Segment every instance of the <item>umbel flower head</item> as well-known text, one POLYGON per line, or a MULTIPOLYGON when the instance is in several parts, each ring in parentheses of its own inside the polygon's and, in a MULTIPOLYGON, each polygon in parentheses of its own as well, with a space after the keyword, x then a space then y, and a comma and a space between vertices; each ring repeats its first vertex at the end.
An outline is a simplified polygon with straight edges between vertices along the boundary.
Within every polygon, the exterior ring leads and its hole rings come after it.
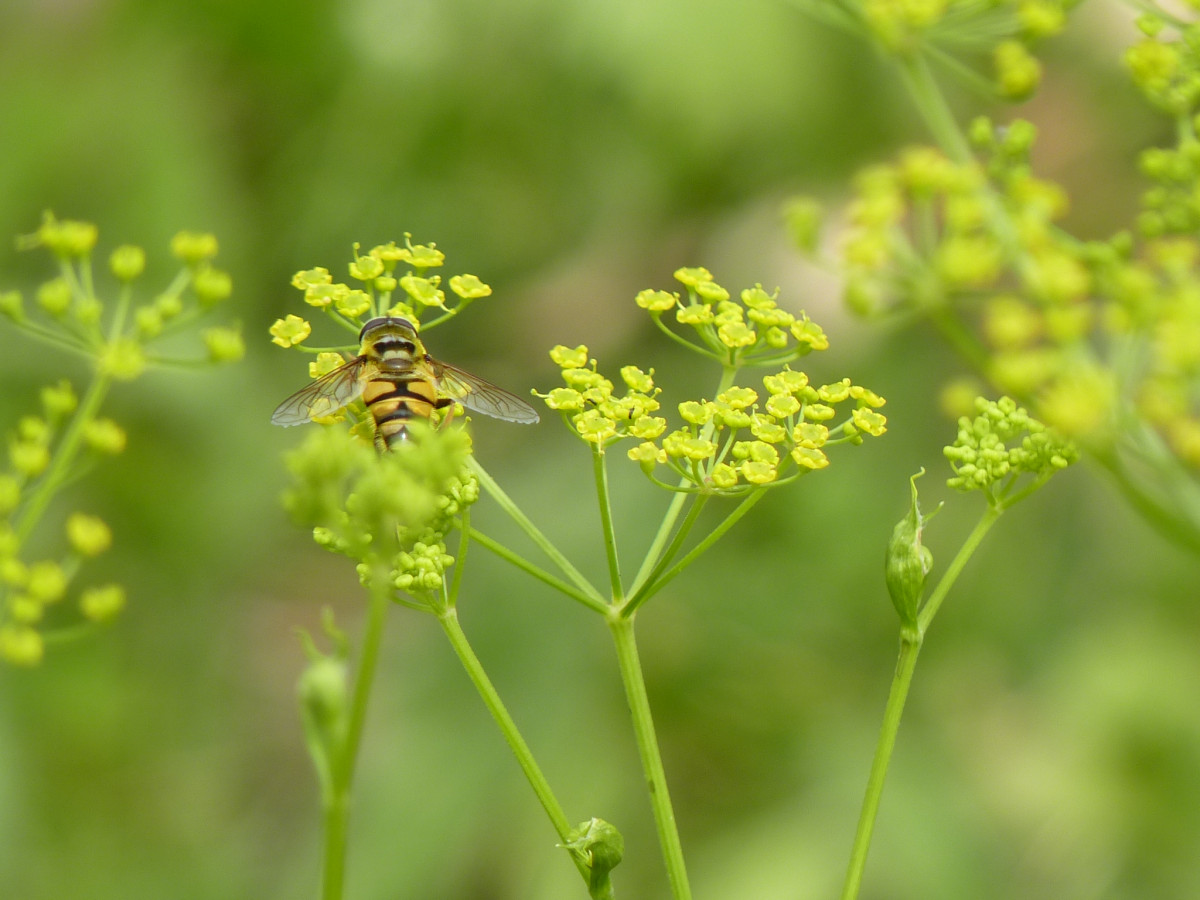
POLYGON ((775 297, 758 286, 742 291, 737 302, 703 269, 680 269, 675 275, 688 289, 687 302, 675 294, 650 290, 638 293, 636 301, 671 338, 720 363, 729 383, 712 398, 688 399, 673 405, 680 421, 673 429, 664 414, 653 371, 628 364, 619 371, 623 390, 601 373, 585 346, 556 346, 549 355, 561 370, 564 385, 541 396, 549 408, 559 411, 573 432, 601 452, 624 439, 638 442, 627 453, 654 482, 671 490, 739 495, 757 487, 779 484, 829 464, 826 448, 839 443, 861 443, 865 436, 883 435, 887 419, 877 411, 885 399, 846 378, 829 384, 811 384, 807 373, 791 368, 790 362, 829 345, 823 331, 803 313, 796 315, 779 308, 775 297), (771 366, 774 370, 749 387, 732 384, 734 374, 746 366, 771 366), (663 314, 674 309, 676 321, 692 329, 691 338, 681 337, 662 322, 663 314), (670 470, 679 482, 669 485, 656 474, 660 466, 670 470))
POLYGON ((965 492, 976 490, 982 491, 992 505, 1003 508, 1026 496, 1042 484, 1053 474, 1077 461, 1078 452, 1074 444, 1033 418, 1011 398, 1005 397, 993 402, 981 397, 976 400, 977 416, 959 418, 957 439, 953 445, 943 448, 955 474, 948 482, 949 486, 965 492))
POLYGON ((464 510, 478 499, 478 482, 465 467, 471 437, 461 429, 436 430, 422 421, 413 422, 409 438, 386 454, 377 454, 368 444, 339 429, 318 428, 286 459, 296 481, 285 496, 285 506, 298 522, 312 527, 315 541, 327 549, 356 559, 364 583, 384 567, 393 586, 415 597, 442 590, 444 574, 455 560, 446 552, 445 537, 464 510))
MULTIPOLYGON (((412 244, 410 235, 406 233, 404 247, 391 242, 373 247, 363 254, 355 243, 353 259, 348 266, 349 282, 338 282, 328 268, 316 267, 295 273, 290 284, 304 294, 304 302, 355 333, 367 319, 383 315, 405 318, 426 330, 454 317, 474 300, 491 295, 492 289, 475 275, 461 274, 450 277, 447 282, 452 296, 448 298, 440 275, 430 275, 428 270, 443 267, 446 256, 433 244, 412 244)), ((317 352, 301 345, 311 336, 312 326, 304 317, 290 314, 275 321, 269 330, 274 343, 285 348, 292 347, 317 352)))

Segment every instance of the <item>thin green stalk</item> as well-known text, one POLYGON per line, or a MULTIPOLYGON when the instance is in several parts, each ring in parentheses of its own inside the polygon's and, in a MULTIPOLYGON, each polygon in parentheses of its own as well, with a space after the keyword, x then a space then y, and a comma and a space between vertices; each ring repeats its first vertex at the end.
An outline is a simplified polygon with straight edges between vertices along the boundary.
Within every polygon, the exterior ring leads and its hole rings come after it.
POLYGON ((674 494, 657 532, 647 552, 631 586, 630 591, 631 595, 637 592, 648 578, 651 571, 659 559, 665 546, 670 538, 672 530, 684 503, 689 495, 680 491, 674 494))
MULTIPOLYGON (((563 810, 528 746, 471 646, 459 623, 456 609, 448 606, 437 611, 438 620, 468 675, 511 749, 535 794, 549 818, 561 842, 565 844, 569 838, 571 827, 563 810)), ((589 876, 586 867, 572 855, 573 860, 586 882, 589 876)))
POLYGON ((610 608, 608 604, 580 591, 572 585, 542 569, 473 527, 469 527, 469 534, 472 539, 524 572, 561 592, 595 612, 606 614, 610 608))
MULTIPOLYGON (((694 497, 693 502, 666 550, 662 551, 658 563, 651 572, 646 575, 643 585, 653 585, 661 576, 663 571, 675 558, 693 527, 706 503, 708 497, 702 494, 694 497)), ((633 590, 633 595, 641 591, 641 584, 633 590)), ((689 495, 679 495, 685 497, 689 495)))
POLYGON ((921 648, 922 636, 918 630, 902 635, 899 655, 885 711, 879 738, 871 768, 842 894, 842 900, 854 900, 858 896, 886 776, 917 659, 921 648))
POLYGON ((973 529, 939 581, 936 587, 922 607, 917 620, 918 628, 922 636, 926 633, 939 608, 965 566, 982 541, 984 537, 1000 516, 1002 510, 989 505, 980 520, 973 529))
POLYGON ((602 603, 604 599, 596 589, 532 522, 506 494, 472 455, 468 457, 468 466, 478 479, 481 486, 547 556, 568 578, 583 593, 602 603))
POLYGON ((968 536, 918 615, 916 628, 902 628, 899 655, 885 710, 879 738, 869 776, 842 893, 842 900, 855 900, 859 892, 883 790, 905 704, 925 634, 943 601, 986 534, 998 519, 1002 509, 989 505, 980 520, 968 536))
POLYGON ((623 592, 615 533, 612 518, 605 454, 600 446, 592 444, 593 470, 604 538, 612 601, 615 605, 621 601, 623 592))
POLYGON ((899 67, 907 87, 919 112, 933 136, 954 162, 964 165, 972 161, 972 155, 968 143, 934 78, 924 57, 919 52, 898 57, 899 67))
POLYGON ((611 615, 608 620, 616 648, 619 665, 650 796, 652 808, 673 897, 677 900, 690 900, 691 896, 681 844, 656 735, 635 640, 633 616, 611 615))
MULTIPOLYGON (((674 495, 649 549, 629 590, 629 595, 632 596, 641 590, 649 578, 651 572, 658 564, 688 494, 681 492, 674 495)), ((732 386, 738 371, 736 367, 724 366, 714 396, 719 395, 732 386)), ((706 426, 703 434, 706 438, 712 433, 712 424, 706 426)), ((688 483, 689 479, 681 477, 680 488, 688 483)))
POLYGON ((13 529, 22 544, 35 527, 46 507, 65 479, 70 466, 75 460, 86 425, 94 419, 111 383, 108 377, 97 372, 57 447, 49 465, 14 521, 13 529))
POLYGON ((344 739, 331 763, 330 790, 324 801, 325 837, 322 894, 323 900, 340 900, 344 894, 345 866, 351 791, 371 690, 378 661, 385 621, 392 589, 385 574, 376 573, 371 582, 370 603, 365 633, 354 684, 351 708, 344 739))
POLYGON ((647 600, 664 587, 734 526, 766 493, 766 489, 759 489, 750 494, 710 533, 671 568, 655 580, 646 583, 636 594, 632 594, 620 611, 620 615, 629 617, 647 600))

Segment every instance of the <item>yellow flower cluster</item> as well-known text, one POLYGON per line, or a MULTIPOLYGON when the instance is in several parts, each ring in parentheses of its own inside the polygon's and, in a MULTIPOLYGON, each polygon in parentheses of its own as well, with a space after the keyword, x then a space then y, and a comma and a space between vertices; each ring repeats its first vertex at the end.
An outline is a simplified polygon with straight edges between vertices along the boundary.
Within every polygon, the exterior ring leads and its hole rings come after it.
POLYGON ((758 286, 740 292, 740 303, 734 303, 706 269, 680 269, 675 277, 688 288, 688 303, 665 291, 645 290, 635 300, 659 322, 662 314, 674 309, 677 322, 694 328, 698 339, 684 342, 699 352, 720 361, 728 375, 745 365, 784 361, 782 367, 761 379, 762 389, 734 385, 723 390, 713 399, 686 400, 676 406, 682 425, 669 432, 667 418, 658 415, 660 389, 654 385, 653 373, 631 365, 619 370, 624 391, 600 373, 586 346, 556 346, 549 355, 560 368, 564 385, 541 396, 549 408, 560 411, 575 433, 601 451, 621 440, 639 441, 626 454, 658 483, 671 489, 712 493, 740 493, 757 486, 775 484, 829 464, 826 447, 840 442, 861 443, 864 435, 879 436, 886 431, 886 418, 876 410, 886 402, 874 392, 845 380, 813 386, 804 372, 791 369, 786 362, 829 344, 822 330, 803 313, 797 316, 779 308, 774 297, 758 286), (658 466, 668 466, 680 480, 678 485, 667 485, 654 474, 658 466), (853 402, 853 408, 840 417, 836 406, 853 402))
POLYGON ((822 329, 803 312, 793 314, 779 307, 777 301, 778 291, 770 295, 759 284, 741 291, 738 300, 733 300, 727 290, 715 282, 711 273, 704 267, 678 269, 673 275, 687 290, 686 300, 674 293, 650 289, 640 292, 635 298, 636 305, 648 311, 657 325, 675 340, 684 342, 693 349, 730 367, 778 365, 828 347, 828 341, 822 329), (694 339, 681 338, 662 322, 663 315, 673 310, 676 323, 694 329, 694 339))
MULTIPOLYGON (((456 315, 468 302, 491 295, 492 289, 476 276, 468 274, 454 275, 447 282, 458 302, 449 307, 440 276, 426 274, 426 270, 443 266, 445 257, 432 243, 428 245, 413 244, 407 234, 404 247, 391 242, 374 247, 365 254, 359 254, 357 244, 348 269, 350 278, 362 287, 353 287, 348 283, 336 282, 328 269, 320 267, 299 271, 293 277, 291 284, 303 293, 307 304, 353 326, 361 325, 365 319, 380 315, 399 316, 418 324, 421 317, 429 308, 439 310, 446 316, 456 315), (392 296, 399 287, 403 297, 394 301, 392 296), (401 264, 409 270, 397 273, 401 264)), ((273 343, 286 348, 301 345, 311 334, 311 323, 296 314, 277 319, 270 329, 273 343)))

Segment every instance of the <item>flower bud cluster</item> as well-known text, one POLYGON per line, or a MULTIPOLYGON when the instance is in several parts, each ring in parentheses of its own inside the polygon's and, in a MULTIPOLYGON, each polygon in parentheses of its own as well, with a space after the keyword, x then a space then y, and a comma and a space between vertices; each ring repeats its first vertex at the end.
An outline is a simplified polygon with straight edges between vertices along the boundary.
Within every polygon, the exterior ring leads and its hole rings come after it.
POLYGON ((1078 451, 1073 444, 1032 417, 1011 398, 1004 397, 992 402, 981 397, 976 400, 977 415, 973 418, 963 417, 959 420, 956 442, 943 450, 955 474, 948 482, 950 487, 963 491, 981 490, 992 502, 1001 502, 1012 494, 1022 476, 1029 476, 1036 484, 1078 460, 1078 451))
MULTIPOLYGON (((549 355, 560 368, 565 386, 540 395, 550 409, 558 410, 575 433, 601 451, 622 440, 638 442, 626 452, 654 482, 674 490, 734 494, 777 483, 830 464, 825 449, 836 443, 861 443, 865 435, 878 436, 886 432, 886 418, 876 410, 886 402, 874 392, 845 380, 818 386, 810 383, 808 375, 785 364, 761 379, 761 387, 731 386, 712 399, 688 400, 675 405, 681 423, 673 429, 660 411, 660 389, 654 385, 654 371, 630 365, 619 370, 624 390, 600 373, 586 346, 558 346, 549 355), (680 481, 670 486, 656 476, 658 466, 667 466, 680 481), (837 406, 853 406, 839 415, 837 406)), ((675 295, 647 290, 636 296, 637 303, 656 317, 673 308, 678 320, 695 327, 699 342, 691 345, 736 370, 730 359, 758 365, 768 358, 790 359, 829 346, 822 330, 806 316, 786 313, 759 286, 742 292, 742 304, 734 304, 704 269, 682 269, 675 276, 689 287, 689 303, 685 304, 675 295), (789 329, 777 346, 770 333, 785 328, 789 329)))
MULTIPOLYGON (((184 266, 164 291, 142 304, 133 306, 132 284, 142 276, 146 267, 146 252, 140 247, 125 244, 115 249, 109 259, 109 271, 122 286, 115 304, 107 304, 94 292, 91 253, 99 234, 91 223, 58 220, 47 212, 38 231, 20 238, 17 245, 23 249, 42 247, 52 252, 60 261, 60 274, 38 286, 35 296, 37 311, 28 309, 19 291, 0 292, 0 313, 36 338, 68 346, 96 359, 101 372, 117 380, 130 380, 139 376, 150 362, 179 361, 153 353, 154 339, 176 332, 228 298, 233 291, 230 275, 211 264, 218 247, 213 235, 182 232, 171 241, 171 252, 184 266)), ((245 353, 239 329, 217 325, 204 333, 207 362, 237 361, 245 353)))
MULTIPOLYGON (((113 533, 101 518, 74 511, 66 519, 63 536, 66 549, 56 558, 29 559, 26 542, 29 502, 37 489, 38 479, 16 465, 21 458, 32 456, 31 450, 10 454, 10 467, 0 472, 0 661, 15 665, 38 665, 45 651, 44 631, 72 618, 65 607, 78 571, 85 560, 99 556, 111 547, 113 533)), ((118 584, 87 587, 74 593, 75 616, 94 622, 107 621, 119 613, 125 604, 125 592, 118 584)), ((50 414, 45 418, 30 416, 21 421, 15 441, 51 441, 54 437, 50 414)), ((59 405, 66 398, 65 382, 44 392, 44 397, 55 396, 59 405)), ((49 443, 38 443, 49 452, 49 443)))
POLYGON ((344 431, 317 428, 287 460, 296 482, 285 496, 285 505, 299 522, 313 527, 314 540, 325 548, 358 560, 360 577, 368 580, 386 563, 392 586, 415 597, 442 590, 444 576, 455 560, 446 550, 445 538, 465 510, 479 498, 478 482, 464 466, 470 450, 470 436, 461 429, 437 430, 414 421, 408 439, 386 454, 376 454, 368 443, 353 439, 344 431))
MULTIPOLYGON (((416 324, 432 309, 436 318, 425 325, 429 327, 457 314, 474 300, 491 295, 492 289, 476 276, 468 274, 453 275, 446 283, 453 297, 448 301, 441 277, 428 271, 444 266, 444 254, 433 245, 411 244, 411 235, 405 234, 405 246, 398 246, 393 242, 377 246, 362 255, 356 243, 353 259, 348 268, 349 282, 338 282, 327 268, 317 267, 297 272, 290 283, 303 293, 305 303, 324 312, 333 319, 357 329, 368 319, 384 315, 402 317, 416 324)), ((311 335, 311 324, 301 316, 290 314, 277 320, 269 329, 273 343, 285 348, 301 345, 311 335)))
MULTIPOLYGON (((65 425, 78 410, 79 400, 70 382, 64 379, 40 390, 41 410, 21 417, 7 436, 7 463, 0 466, 0 659, 14 665, 34 665, 41 661, 45 649, 41 628, 67 618, 64 601, 82 561, 103 554, 112 543, 112 532, 101 519, 75 512, 65 522, 66 549, 60 558, 28 560, 26 538, 34 524, 52 461, 63 458, 65 425)), ((125 596, 122 588, 112 584, 86 588, 76 596, 76 614, 97 623, 112 618, 123 608, 125 596)), ((113 420, 93 417, 83 424, 81 450, 92 456, 114 455, 124 449, 125 433, 113 420)))

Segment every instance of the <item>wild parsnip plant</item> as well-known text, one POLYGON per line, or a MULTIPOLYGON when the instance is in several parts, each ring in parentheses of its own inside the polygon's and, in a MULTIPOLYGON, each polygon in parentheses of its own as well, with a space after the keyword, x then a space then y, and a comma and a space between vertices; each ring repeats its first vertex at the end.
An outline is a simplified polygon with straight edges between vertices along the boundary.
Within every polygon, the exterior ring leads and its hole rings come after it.
MULTIPOLYGON (((1036 176, 1029 161, 1037 127, 1019 118, 1000 125, 980 116, 964 127, 953 115, 935 73, 964 81, 992 100, 1024 98, 1035 90, 1044 72, 1033 52, 1039 40, 1066 28, 1073 3, 1051 0, 892 2, 885 0, 795 0, 802 10, 869 41, 896 66, 936 145, 906 149, 895 162, 870 167, 858 176, 846 215, 848 225, 829 264, 843 274, 847 304, 867 316, 929 320, 980 376, 1000 391, 1017 398, 1049 425, 1071 438, 1109 474, 1133 507, 1168 537, 1200 554, 1200 159, 1200 27, 1194 2, 1166 9, 1151 0, 1129 0, 1140 13, 1124 62, 1137 88, 1173 125, 1175 144, 1143 151, 1140 168, 1152 182, 1130 227, 1104 239, 1080 239, 1061 226, 1070 201, 1063 187, 1036 176), (991 74, 981 74, 974 63, 990 59, 991 74)), ((799 198, 788 209, 791 233, 806 251, 818 255, 820 213, 814 201, 799 198)), ((954 385, 946 391, 947 407, 959 411, 976 390, 954 385)))
MULTIPOLYGON (((672 400, 669 421, 651 368, 622 366, 619 384, 605 376, 585 346, 552 348, 564 385, 539 395, 586 448, 597 497, 607 582, 594 585, 470 455, 470 441, 458 430, 413 426, 410 438, 377 457, 368 447, 369 415, 357 401, 340 414, 359 436, 340 430, 314 433, 288 460, 297 481, 286 501, 299 520, 313 527, 317 543, 353 558, 372 602, 352 686, 346 673, 344 641, 331 625, 334 653, 317 653, 300 686, 306 729, 322 786, 326 825, 324 898, 343 895, 347 801, 386 610, 391 601, 435 615, 510 746, 593 898, 614 897, 611 871, 623 856, 623 838, 613 825, 594 817, 573 828, 459 626, 456 614, 464 560, 470 542, 476 542, 600 616, 612 635, 673 897, 688 898, 691 892, 635 639, 635 618, 641 607, 712 546, 769 491, 829 466, 832 447, 859 444, 886 431, 882 397, 848 379, 817 385, 792 364, 829 344, 821 328, 804 314, 782 309, 776 295, 756 285, 733 296, 701 267, 677 271, 684 294, 646 289, 635 298, 665 335, 714 363, 713 394, 672 400), (663 496, 664 510, 657 532, 630 575, 608 489, 609 450, 626 447, 620 458, 644 471, 652 496, 663 496), (545 568, 473 527, 469 512, 480 491, 489 495, 521 528, 552 566, 545 568), (700 513, 711 503, 722 508, 715 524, 706 524, 700 513), (446 548, 452 528, 459 532, 455 557, 446 548)), ((443 264, 436 249, 409 243, 403 249, 390 244, 356 256, 350 272, 364 287, 335 284, 324 268, 299 273, 293 281, 310 303, 353 332, 365 317, 392 314, 429 328, 456 315, 467 302, 491 292, 473 275, 450 279, 453 306, 425 270, 443 264), (401 262, 410 272, 396 277, 401 262)), ((312 326, 299 316, 286 316, 270 329, 276 344, 303 348, 312 326)), ((343 363, 345 348, 322 348, 310 372, 315 378, 343 363)))
POLYGON ((954 473, 947 486, 964 493, 980 492, 987 502, 983 514, 926 600, 925 589, 934 561, 923 539, 924 528, 935 513, 923 516, 919 506, 916 480, 924 470, 911 478, 911 504, 908 514, 897 523, 887 549, 885 567, 887 588, 900 621, 900 648, 842 893, 843 900, 853 900, 858 896, 883 787, 916 663, 927 631, 954 583, 1001 514, 1042 487, 1054 474, 1078 460, 1078 451, 1072 443, 1034 419, 1010 397, 994 401, 976 398, 976 416, 959 418, 957 440, 943 450, 954 473))
POLYGON ((77 636, 118 615, 127 601, 122 585, 86 583, 80 571, 87 559, 105 552, 114 540, 108 525, 96 515, 74 510, 61 521, 47 521, 49 503, 71 482, 83 475, 101 458, 122 453, 127 436, 119 424, 101 415, 103 403, 113 383, 131 381, 158 365, 198 366, 238 360, 245 349, 236 327, 214 326, 203 332, 204 355, 180 359, 155 351, 155 339, 195 328, 200 319, 228 298, 233 287, 229 275, 211 265, 218 248, 213 235, 182 232, 172 240, 171 251, 184 265, 165 289, 141 304, 135 300, 134 284, 145 268, 145 251, 138 246, 121 245, 109 256, 108 269, 117 282, 115 299, 106 301, 96 289, 91 258, 99 233, 92 223, 59 221, 47 212, 38 231, 17 240, 21 249, 45 249, 55 257, 59 274, 39 286, 32 309, 18 290, 0 291, 0 313, 17 332, 55 351, 86 359, 91 370, 81 396, 68 378, 40 389, 38 411, 31 410, 7 431, 7 465, 0 473, 0 659, 12 665, 34 666, 42 660, 49 642, 77 636), (37 532, 48 528, 62 535, 60 553, 44 558, 30 558, 30 543, 37 532))

